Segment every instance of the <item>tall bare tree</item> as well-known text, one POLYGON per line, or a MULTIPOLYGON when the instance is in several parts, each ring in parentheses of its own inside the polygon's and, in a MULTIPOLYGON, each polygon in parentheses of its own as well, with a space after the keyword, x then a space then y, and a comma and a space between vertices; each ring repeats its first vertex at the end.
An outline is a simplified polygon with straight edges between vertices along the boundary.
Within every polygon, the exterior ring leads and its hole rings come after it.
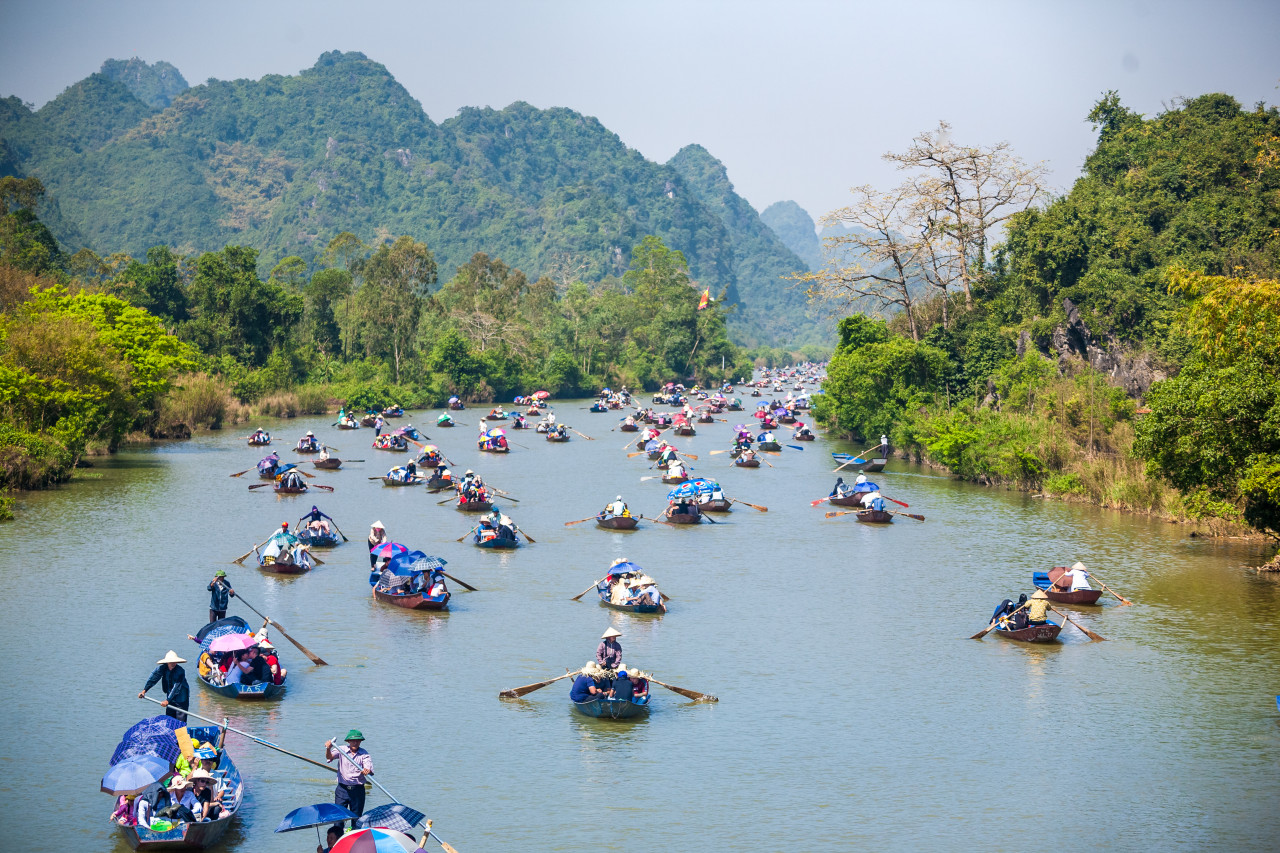
POLYGON ((884 159, 913 174, 909 181, 916 195, 916 215, 924 219, 924 227, 938 232, 954 244, 954 252, 963 262, 959 271, 967 307, 972 305, 971 283, 974 271, 981 271, 986 264, 988 243, 997 227, 1017 213, 1030 207, 1045 191, 1045 167, 1042 163, 1028 164, 1014 154, 1006 141, 987 147, 959 145, 951 139, 951 125, 941 120, 937 129, 918 134, 905 152, 884 154, 884 159))
POLYGON ((877 312, 899 306, 907 316, 913 339, 919 340, 919 333, 913 308, 912 282, 923 248, 922 241, 915 236, 920 229, 914 220, 917 199, 913 186, 909 182, 889 192, 880 192, 867 185, 853 188, 854 202, 823 217, 823 225, 844 224, 850 228, 845 234, 824 238, 827 266, 816 272, 796 274, 793 278, 805 284, 808 297, 837 303, 844 310, 856 310, 869 301, 877 312))

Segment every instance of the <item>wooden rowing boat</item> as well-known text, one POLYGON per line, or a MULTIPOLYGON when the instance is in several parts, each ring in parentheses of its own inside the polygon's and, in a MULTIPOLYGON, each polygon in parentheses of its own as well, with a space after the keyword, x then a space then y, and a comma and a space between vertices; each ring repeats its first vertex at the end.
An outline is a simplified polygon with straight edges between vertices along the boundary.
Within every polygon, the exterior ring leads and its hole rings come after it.
POLYGON ((1005 629, 997 625, 994 633, 1009 639, 1033 643, 1044 643, 1056 641, 1063 627, 1050 621, 1042 625, 1032 625, 1019 629, 1005 629))
POLYGON ((696 505, 692 505, 693 512, 681 513, 672 513, 676 506, 672 505, 667 508, 663 513, 664 518, 668 523, 682 525, 687 525, 698 524, 702 522, 702 513, 697 509, 696 505))
MULTIPOLYGON (((172 827, 164 831, 154 830, 147 826, 128 826, 116 825, 131 848, 135 850, 198 850, 211 847, 221 842, 244 799, 244 785, 238 770, 225 749, 219 749, 218 762, 212 773, 220 784, 223 794, 221 802, 223 809, 217 820, 194 823, 168 821, 172 827)), ((203 743, 212 743, 221 747, 225 734, 222 728, 215 726, 189 726, 187 730, 190 737, 203 743)))
POLYGON ((762 441, 757 444, 757 449, 761 451, 772 451, 776 452, 781 450, 781 446, 779 442, 775 441, 762 441))
POLYGON ((427 488, 434 491, 437 491, 453 487, 454 483, 452 479, 433 475, 426 482, 427 488))
POLYGON ((548 442, 555 442, 560 443, 569 441, 571 437, 567 434, 562 434, 547 432, 545 437, 548 442))
POLYGON ((815 436, 811 433, 804 434, 792 435, 792 440, 797 441, 815 441, 815 436))
POLYGON ((732 511, 732 502, 725 498, 720 498, 716 499, 709 499, 698 503, 699 510, 703 512, 710 512, 727 513, 732 511))
POLYGON ((611 599, 610 586, 607 578, 596 585, 597 593, 602 605, 611 609, 624 612, 644 614, 661 614, 666 612, 666 605, 614 603, 611 599))
POLYGON ((338 546, 341 542, 339 534, 334 530, 314 532, 303 526, 296 535, 300 542, 313 548, 318 547, 329 548, 338 546))
POLYGON ((865 509, 856 512, 856 519, 858 522, 871 524, 889 524, 893 522, 893 514, 887 511, 872 509, 865 509))
POLYGON ((275 574, 281 574, 294 575, 303 574, 309 571, 313 567, 308 563, 299 563, 295 562, 285 563, 276 562, 271 558, 264 558, 259 555, 258 560, 259 567, 262 571, 275 574), (271 559, 271 563, 266 561, 271 559))
POLYGON ((373 427, 377 422, 378 416, 375 414, 367 414, 360 419, 361 426, 366 427, 373 427))
POLYGON ((623 423, 619 426, 619 430, 623 432, 635 432, 639 430, 639 425, 635 423, 623 423))
POLYGON ((715 418, 710 414, 704 414, 697 417, 696 422, 706 424, 715 422, 715 418))
POLYGON ((595 718, 619 720, 646 716, 649 712, 649 694, 628 700, 608 698, 603 696, 594 696, 586 701, 573 703, 577 711, 586 716, 595 718))
POLYGON ((488 500, 471 500, 473 501, 460 502, 455 505, 456 509, 463 512, 478 512, 487 511, 492 509, 492 502, 488 500))
POLYGON ((607 518, 598 515, 596 519, 597 526, 603 529, 620 530, 633 530, 637 527, 638 519, 632 516, 615 516, 607 518))
POLYGON ((384 591, 375 586, 373 590, 373 596, 375 600, 410 610, 446 610, 451 594, 447 591, 441 596, 430 596, 422 592, 406 593, 396 593, 384 591))
POLYGON ((478 531, 473 538, 473 543, 478 547, 486 549, 491 549, 508 550, 517 548, 520 544, 518 537, 506 537, 501 535, 485 540, 480 540, 478 531))
POLYGON ((683 424, 682 425, 676 426, 674 430, 675 434, 679 436, 696 436, 696 428, 691 425, 683 424))
POLYGON ((760 468, 760 461, 757 459, 748 459, 738 458, 733 461, 735 466, 743 468, 760 468))
MULTIPOLYGON (((1068 592, 1057 589, 1053 586, 1068 569, 1064 567, 1054 567, 1049 570, 1048 575, 1050 586, 1044 589, 1049 600, 1059 603, 1082 605, 1095 605, 1103 593, 1103 589, 1084 589, 1068 592)), ((1032 573, 1034 582, 1036 573, 1032 573)))
POLYGON ((414 475, 416 476, 407 482, 403 480, 384 475, 381 479, 384 485, 394 487, 409 486, 420 485, 426 481, 419 475, 414 475))
POLYGON ((326 459, 314 460, 312 464, 318 469, 331 470, 336 470, 340 468, 341 464, 341 459, 334 457, 330 457, 326 459))

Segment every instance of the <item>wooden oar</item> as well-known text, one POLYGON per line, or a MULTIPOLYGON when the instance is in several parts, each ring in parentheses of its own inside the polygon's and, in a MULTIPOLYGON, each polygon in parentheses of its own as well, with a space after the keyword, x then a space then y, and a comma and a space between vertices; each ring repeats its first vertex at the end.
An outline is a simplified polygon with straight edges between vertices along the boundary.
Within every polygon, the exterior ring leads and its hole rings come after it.
POLYGON ((768 508, 766 507, 735 499, 730 498, 729 500, 734 503, 742 504, 761 512, 768 512, 768 508))
POLYGON ((832 473, 838 472, 850 465, 857 464, 867 464, 868 460, 859 457, 855 457, 848 460, 837 467, 832 473))
POLYGON ((919 514, 906 513, 890 510, 885 510, 892 514, 911 518, 922 522, 926 520, 924 516, 919 514))
POLYGON ((634 458, 635 456, 644 455, 650 451, 641 450, 641 451, 632 452, 627 454, 627 458, 634 458))
POLYGON ((846 514, 855 514, 864 510, 848 510, 846 511, 828 511, 825 515, 826 518, 831 518, 845 515, 846 514))
POLYGON ((445 572, 441 571, 442 575, 470 591, 476 591, 478 589, 445 572))
POLYGON ((531 537, 524 531, 517 526, 515 527, 516 531, 525 537, 530 544, 536 544, 536 540, 531 537))
POLYGON ((478 528, 478 526, 474 527, 462 536, 457 538, 455 541, 460 543, 466 538, 471 535, 473 535, 478 528))
POLYGON ((1070 618, 1067 614, 1053 607, 1049 607, 1049 609, 1056 613, 1083 633, 1092 641, 1104 641, 1107 639, 1084 627, 1070 618))
POLYGON ((577 434, 587 440, 595 440, 595 439, 580 432, 572 428, 568 428, 573 432, 577 434))
POLYGON ((760 457, 763 462, 771 468, 775 468, 777 466, 773 466, 768 460, 763 458, 764 457, 760 457))
POLYGON ((970 639, 978 640, 983 638, 988 633, 995 628, 998 620, 993 619, 987 627, 981 631, 970 637, 970 639))
POLYGON ((905 508, 909 508, 909 504, 889 497, 882 495, 885 499, 902 506, 905 508))
POLYGON ((573 671, 549 680, 502 691, 499 695, 500 698, 519 698, 553 683, 578 674, 579 671, 573 671))
POLYGON ((1112 590, 1099 578, 1091 570, 1087 570, 1090 577, 1097 581, 1101 587, 1115 597, 1125 606, 1132 606, 1132 602, 1116 593, 1112 590))
POLYGON ((816 506, 820 503, 827 501, 829 501, 832 496, 827 496, 810 502, 810 506, 816 506))
POLYGON ((331 492, 335 491, 334 487, 324 485, 320 484, 312 484, 311 488, 315 488, 331 492))
POLYGON ((713 695, 687 689, 667 684, 651 677, 650 681, 696 702, 718 702, 718 698, 713 695))
POLYGON ((259 616, 268 622, 274 627, 316 665, 327 665, 326 661, 322 659, 288 634, 284 628, 278 623, 263 614, 255 608, 237 593, 236 598, 248 607, 259 616))
POLYGON ((803 446, 793 445, 787 444, 786 447, 802 451, 806 449, 803 446))
POLYGON ((712 450, 709 455, 716 455, 726 453, 732 453, 732 450, 712 450))
POLYGON ((564 526, 570 526, 574 525, 588 521, 595 520, 598 516, 593 515, 593 516, 579 520, 564 523, 564 526))
MULTIPOLYGON (((334 766, 323 763, 290 751, 270 742, 243 731, 225 725, 225 721, 220 721, 206 717, 191 711, 182 711, 183 714, 212 724, 227 731, 243 736, 260 744, 328 771, 336 772, 334 766)), ((142 698, 155 704, 164 706, 168 703, 149 696, 143 696, 142 698)))
POLYGON ((255 469, 246 469, 228 476, 232 478, 236 478, 240 477, 249 471, 253 470, 255 469))
POLYGON ((607 579, 609 575, 606 576, 598 580, 585 590, 569 600, 579 601, 583 595, 597 588, 600 583, 607 579))
POLYGON ((267 483, 263 483, 252 485, 248 487, 249 490, 253 490, 273 485, 269 482, 267 483))
POLYGON ((696 461, 700 458, 696 455, 682 452, 677 450, 677 454, 696 461))
POLYGON ((275 532, 268 537, 268 539, 256 545, 249 551, 232 561, 234 564, 243 564, 243 561, 268 542, 275 536, 275 532))

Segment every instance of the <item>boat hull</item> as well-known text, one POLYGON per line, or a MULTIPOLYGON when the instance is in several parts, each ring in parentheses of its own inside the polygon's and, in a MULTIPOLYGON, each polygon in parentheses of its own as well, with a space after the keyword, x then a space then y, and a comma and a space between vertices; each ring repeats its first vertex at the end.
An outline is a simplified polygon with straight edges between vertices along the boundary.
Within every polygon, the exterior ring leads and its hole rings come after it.
POLYGON ((492 501, 483 500, 481 501, 472 501, 456 504, 455 508, 459 511, 466 512, 480 512, 492 510, 492 501))
POLYGON ((384 485, 394 487, 421 485, 424 481, 420 477, 416 477, 408 482, 385 476, 381 478, 384 485))
POLYGON ((698 505, 700 512, 711 512, 726 513, 732 511, 732 502, 727 499, 721 498, 700 502, 698 505))
POLYGON ((671 485, 683 483, 688 481, 688 476, 674 477, 663 476, 661 479, 662 483, 671 485))
POLYGON ((679 436, 696 436, 696 429, 691 426, 681 426, 675 428, 675 434, 679 436))
POLYGON ((548 433, 546 436, 546 441, 560 443, 567 442, 571 439, 568 435, 562 436, 548 433))
POLYGON ((781 445, 777 442, 762 441, 757 444, 757 449, 761 451, 772 451, 776 452, 781 450, 781 445))
POLYGON ((340 544, 341 540, 339 535, 332 530, 327 533, 312 534, 305 529, 298 534, 298 538, 301 543, 313 547, 319 547, 330 548, 335 547, 340 544))
POLYGON ((295 563, 266 563, 264 562, 259 564, 259 569, 267 573, 296 575, 305 573, 310 570, 310 566, 302 565, 295 563))
MULTIPOLYGON (((1051 586, 1045 590, 1048 599, 1057 603, 1080 605, 1093 605, 1097 603, 1104 591, 1100 589, 1082 589, 1070 592, 1056 590, 1051 586)), ((1054 567, 1048 573, 1051 584, 1056 582, 1067 570, 1063 567, 1054 567)))
POLYGON ((620 530, 633 530, 638 526, 638 521, 635 517, 619 516, 609 518, 603 518, 597 517, 596 522, 598 527, 603 529, 620 530))
POLYGON ((757 459, 743 459, 739 458, 734 461, 735 466, 743 468, 760 468, 760 461, 757 459))
POLYGON ((447 488, 451 488, 454 484, 452 478, 444 478, 436 476, 432 476, 426 483, 428 489, 435 490, 442 490, 447 488))
POLYGON ((319 460, 314 460, 312 464, 318 469, 329 470, 336 470, 340 468, 341 464, 341 460, 336 458, 330 457, 329 459, 319 460))
POLYGON ((272 683, 261 683, 252 685, 234 684, 216 684, 197 674, 197 680, 207 689, 225 698, 234 699, 242 701, 263 701, 281 696, 284 692, 287 681, 279 685, 272 683))
POLYGON ((874 524, 889 524, 893 522, 893 515, 889 512, 881 510, 870 509, 866 509, 857 512, 856 520, 861 523, 874 524))
POLYGON ((483 541, 475 541, 474 543, 477 547, 485 549, 506 550, 511 550, 519 547, 519 542, 518 538, 509 538, 495 537, 495 538, 483 541))
POLYGON ((451 594, 446 592, 443 596, 433 597, 420 593, 401 594, 384 592, 375 588, 372 593, 376 600, 402 608, 413 610, 446 610, 451 594))
POLYGON ((801 435, 793 436, 794 441, 815 441, 815 436, 811 434, 801 435))
POLYGON ((671 513, 669 510, 664 513, 665 520, 669 523, 679 525, 688 525, 699 524, 703 521, 701 513, 671 513))
POLYGON ((648 696, 646 694, 640 701, 620 699, 598 698, 594 697, 586 702, 573 702, 574 706, 577 711, 587 717, 616 720, 637 718, 647 716, 649 712, 648 696))
POLYGON ((996 627, 995 633, 1008 639, 1032 643, 1045 643, 1055 641, 1062 630, 1062 626, 1051 622, 1047 622, 1043 625, 1033 625, 1021 629, 1009 630, 996 627))
POLYGON ((638 424, 627 424, 625 423, 619 426, 619 430, 623 432, 637 432, 639 428, 638 424))

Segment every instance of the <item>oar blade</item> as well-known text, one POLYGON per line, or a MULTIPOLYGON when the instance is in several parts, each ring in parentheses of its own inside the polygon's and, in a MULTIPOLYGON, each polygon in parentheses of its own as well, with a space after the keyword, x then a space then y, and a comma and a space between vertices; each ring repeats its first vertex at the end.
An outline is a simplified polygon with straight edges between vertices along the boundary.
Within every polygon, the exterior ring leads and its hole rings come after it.
POLYGON ((707 694, 676 686, 667 684, 656 679, 650 679, 655 683, 671 691, 697 702, 719 702, 718 697, 711 694, 707 694))

